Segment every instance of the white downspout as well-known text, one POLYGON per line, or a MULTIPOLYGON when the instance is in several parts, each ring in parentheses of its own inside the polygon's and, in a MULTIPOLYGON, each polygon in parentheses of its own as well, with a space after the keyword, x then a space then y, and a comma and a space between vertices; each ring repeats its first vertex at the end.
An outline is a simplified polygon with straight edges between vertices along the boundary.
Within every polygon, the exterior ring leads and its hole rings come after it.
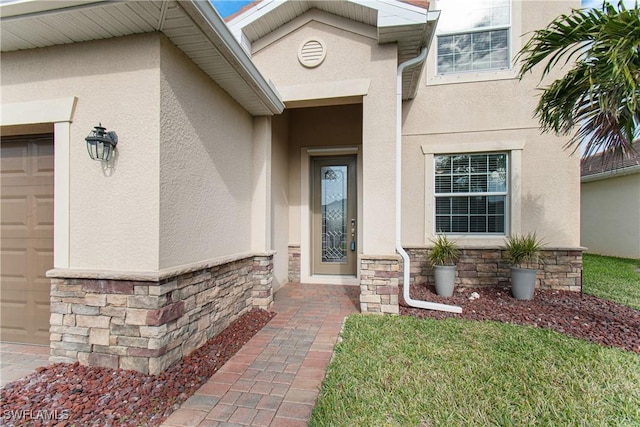
POLYGON ((443 311, 457 313, 462 313, 462 307, 411 299, 410 294, 410 260, 408 254, 401 245, 402 215, 401 207, 402 199, 401 195, 402 187, 401 177, 402 175, 402 74, 405 68, 422 63, 426 59, 429 49, 425 46, 417 57, 408 60, 402 63, 398 66, 397 77, 397 107, 396 112, 397 116, 396 127, 396 219, 395 223, 396 249, 403 259, 403 295, 404 299, 409 306, 419 308, 443 311))

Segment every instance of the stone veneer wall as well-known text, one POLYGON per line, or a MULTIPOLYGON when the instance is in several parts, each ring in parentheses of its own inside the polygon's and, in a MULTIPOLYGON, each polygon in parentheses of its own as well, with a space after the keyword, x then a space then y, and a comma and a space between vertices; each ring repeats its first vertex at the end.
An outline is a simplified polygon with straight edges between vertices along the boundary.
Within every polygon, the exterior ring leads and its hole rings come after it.
POLYGON ((393 314, 399 314, 398 292, 401 273, 400 272, 401 256, 368 256, 362 255, 360 258, 360 304, 362 313, 393 314))
MULTIPOLYGON (((399 313, 398 293, 402 277, 402 259, 392 257, 361 256, 360 266, 361 288, 360 300, 362 313, 393 314, 399 313)), ((456 285, 470 287, 510 287, 510 266, 504 256, 504 251, 499 248, 463 248, 457 264, 456 285)), ((580 291, 582 287, 582 248, 549 248, 543 252, 544 263, 539 264, 536 287, 561 290, 580 291)), ((416 284, 429 285, 433 284, 433 269, 428 262, 428 248, 406 248, 411 261, 410 282, 416 284)))
MULTIPOLYGON (((471 287, 489 286, 494 287, 510 287, 510 266, 504 256, 504 251, 499 248, 463 248, 461 255, 457 263, 457 270, 456 285, 471 287)), ((578 248, 549 248, 543 252, 543 263, 539 264, 536 283, 536 287, 541 288, 580 291, 582 287, 582 250, 578 248)), ((428 248, 406 248, 411 261, 410 283, 425 284, 433 284, 433 269, 428 262, 428 248)))
POLYGON ((288 245, 288 281, 292 283, 299 283, 300 281, 301 268, 300 261, 300 245, 288 245))
POLYGON ((78 361, 86 365, 114 368, 133 369, 143 373, 157 374, 185 356, 227 327, 230 323, 253 307, 268 309, 272 304, 272 255, 244 257, 154 281, 119 280, 84 278, 52 278, 51 296, 50 363, 78 361))

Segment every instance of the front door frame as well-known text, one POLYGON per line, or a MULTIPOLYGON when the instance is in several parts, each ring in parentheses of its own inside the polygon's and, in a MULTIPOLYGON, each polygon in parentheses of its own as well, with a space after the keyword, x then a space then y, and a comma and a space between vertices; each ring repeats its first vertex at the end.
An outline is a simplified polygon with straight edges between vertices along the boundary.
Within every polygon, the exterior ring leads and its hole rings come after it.
POLYGON ((355 237, 357 233, 357 194, 356 168, 357 158, 353 155, 345 156, 315 156, 311 158, 312 166, 311 175, 312 173, 311 183, 312 187, 310 204, 312 208, 311 247, 312 262, 311 266, 313 275, 339 275, 356 276, 357 248, 355 237), (344 167, 346 173, 344 185, 346 192, 344 219, 344 240, 341 239, 344 245, 344 261, 323 262, 323 218, 322 209, 320 205, 323 192, 322 187, 324 179, 321 175, 323 167, 344 167))
POLYGON ((301 152, 301 203, 300 216, 301 235, 300 258, 300 282, 305 283, 315 283, 345 285, 358 285, 360 273, 359 265, 362 245, 362 203, 362 163, 361 146, 350 146, 346 147, 302 147, 301 152), (356 156, 356 173, 357 213, 358 223, 356 241, 357 263, 355 276, 327 275, 313 275, 311 265, 312 261, 311 232, 312 211, 311 206, 311 187, 312 157, 326 157, 347 156, 349 155, 356 156))

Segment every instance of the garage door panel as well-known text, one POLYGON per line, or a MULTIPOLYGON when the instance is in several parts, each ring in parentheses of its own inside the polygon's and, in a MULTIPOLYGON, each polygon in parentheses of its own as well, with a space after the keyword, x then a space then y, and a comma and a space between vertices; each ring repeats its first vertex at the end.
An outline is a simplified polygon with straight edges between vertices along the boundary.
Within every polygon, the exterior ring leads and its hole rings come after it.
POLYGON ((54 196, 41 194, 43 195, 35 195, 33 198, 33 210, 35 214, 32 218, 33 223, 31 229, 30 237, 35 238, 45 238, 53 235, 54 201, 54 196))
POLYGON ((23 179, 29 175, 29 163, 28 146, 29 145, 9 142, 5 142, 3 139, 3 146, 0 155, 0 176, 2 180, 13 178, 16 179, 23 179))
POLYGON ((49 320, 50 316, 49 301, 49 291, 38 291, 24 292, 23 290, 9 291, 3 290, 3 296, 0 305, 0 322, 3 326, 0 330, 0 341, 33 343, 36 344, 48 344, 49 340, 49 320))
POLYGON ((31 175, 36 176, 53 176, 54 168, 54 155, 53 146, 47 141, 35 141, 31 146, 31 151, 33 162, 33 169, 31 175))
POLYGON ((45 242, 47 243, 46 247, 38 248, 33 248, 33 256, 32 258, 37 264, 35 268, 30 268, 31 271, 36 273, 32 280, 38 283, 38 288, 44 285, 48 291, 50 284, 50 280, 46 276, 46 272, 52 268, 53 262, 53 249, 50 247, 52 242, 45 242))
POLYGON ((23 288, 27 282, 28 272, 27 264, 28 252, 25 246, 27 242, 23 240, 21 249, 19 246, 20 241, 16 241, 17 244, 13 247, 3 247, 0 251, 1 258, 0 265, 2 269, 0 273, 0 279, 3 285, 2 290, 4 292, 6 286, 10 286, 15 280, 20 280, 20 287, 23 288))
POLYGON ((54 207, 53 186, 53 139, 51 135, 42 136, 3 138, 0 145, 0 200, 1 204, 0 239, 0 340, 30 343, 49 344, 50 299, 50 280, 46 278, 46 272, 53 267, 53 211, 54 207))
MULTIPOLYGON (((25 238, 28 234, 28 221, 29 203, 28 196, 15 194, 5 194, 3 185, 0 201, 1 206, 0 211, 0 233, 3 238, 25 238)), ((16 192, 14 188, 6 193, 16 192)))
POLYGON ((2 295, 2 299, 0 303, 0 322, 3 326, 0 330, 0 340, 5 341, 9 341, 28 342, 28 328, 25 327, 25 318, 28 313, 28 305, 27 301, 30 296, 22 289, 5 289, 3 286, 2 295))

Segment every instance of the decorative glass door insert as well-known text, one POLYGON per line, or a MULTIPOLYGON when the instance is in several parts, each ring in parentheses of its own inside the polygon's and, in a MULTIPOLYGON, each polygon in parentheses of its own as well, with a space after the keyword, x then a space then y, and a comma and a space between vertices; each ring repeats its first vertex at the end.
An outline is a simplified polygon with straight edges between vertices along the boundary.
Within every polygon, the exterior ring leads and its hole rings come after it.
POLYGON ((337 158, 317 158, 313 160, 313 225, 312 230, 313 274, 330 274, 355 275, 356 243, 357 239, 356 224, 355 157, 339 157, 337 158))
POLYGON ((347 235, 346 231, 347 215, 347 166, 328 166, 326 167, 321 167, 322 229, 322 253, 321 251, 322 262, 346 262, 347 250, 347 235))

